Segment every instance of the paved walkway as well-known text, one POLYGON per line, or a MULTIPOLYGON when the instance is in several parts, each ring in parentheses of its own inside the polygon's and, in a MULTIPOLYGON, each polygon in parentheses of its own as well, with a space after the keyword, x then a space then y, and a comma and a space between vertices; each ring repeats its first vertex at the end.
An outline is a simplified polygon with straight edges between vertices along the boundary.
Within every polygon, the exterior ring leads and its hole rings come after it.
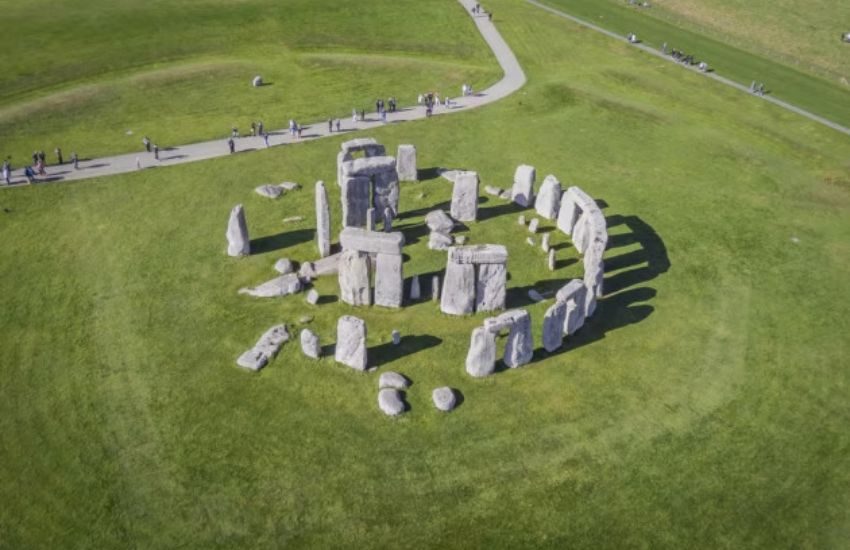
MULTIPOLYGON (((759 98, 845 134, 850 136, 850 128, 846 127, 769 95, 761 96, 752 96, 759 98)), ((536 0, 526 0, 531 4, 558 16, 572 21, 585 27, 606 35, 619 41, 628 42, 627 38, 608 30, 559 10, 543 4, 536 0)), ((698 68, 692 66, 680 65, 684 67, 719 82, 737 89, 751 95, 748 87, 721 76, 713 72, 702 73, 698 68)), ((671 56, 667 55, 652 47, 637 42, 633 46, 646 52, 671 62, 677 63, 671 56)))
MULTIPOLYGON (((226 138, 218 140, 160 149, 158 162, 152 153, 141 152, 81 161, 77 170, 67 163, 61 166, 47 166, 47 176, 38 179, 47 182, 69 181, 138 171, 137 159, 143 169, 169 166, 230 155, 226 138)), ((452 98, 452 106, 448 108, 442 106, 436 107, 432 116, 442 116, 465 111, 497 101, 513 93, 525 84, 526 77, 514 54, 486 14, 474 15, 470 12, 476 2, 472 0, 458 0, 475 23, 482 36, 493 52, 504 73, 502 80, 487 89, 469 96, 452 98)), ((303 126, 302 138, 292 137, 286 129, 269 132, 269 147, 275 147, 337 135, 328 131, 327 120, 303 126)), ((366 120, 354 122, 351 117, 341 120, 341 130, 346 133, 377 128, 384 125, 376 113, 367 113, 366 120)), ((388 124, 417 120, 426 118, 424 106, 413 106, 399 109, 396 113, 388 113, 388 124)), ((267 148, 262 137, 243 137, 235 139, 237 154, 267 148)), ((27 184, 22 167, 13 172, 11 188, 27 184)), ((457 91, 460 95, 461 83, 457 83, 457 91)))

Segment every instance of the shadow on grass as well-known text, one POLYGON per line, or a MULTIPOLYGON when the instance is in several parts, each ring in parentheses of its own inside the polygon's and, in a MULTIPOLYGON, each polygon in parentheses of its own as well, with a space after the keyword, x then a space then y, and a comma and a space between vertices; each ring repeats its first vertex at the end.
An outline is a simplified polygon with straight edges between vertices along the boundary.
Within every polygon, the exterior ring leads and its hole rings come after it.
POLYGON ((391 342, 386 343, 369 349, 368 353, 369 357, 369 365, 372 367, 379 367, 405 357, 438 345, 442 342, 442 339, 431 335, 410 335, 402 337, 399 344, 395 345, 391 342))
POLYGON ((298 230, 290 231, 251 240, 250 245, 251 255, 258 255, 293 246, 312 240, 314 236, 314 229, 300 229, 298 230))

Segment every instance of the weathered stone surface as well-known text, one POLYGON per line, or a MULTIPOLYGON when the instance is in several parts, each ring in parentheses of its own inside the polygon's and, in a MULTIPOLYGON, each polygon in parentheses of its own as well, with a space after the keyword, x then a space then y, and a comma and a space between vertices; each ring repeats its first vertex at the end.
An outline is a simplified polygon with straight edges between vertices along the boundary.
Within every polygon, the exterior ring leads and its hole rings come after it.
POLYGON ((473 313, 475 298, 475 266, 471 264, 460 264, 449 261, 447 264, 441 297, 441 312, 453 315, 464 315, 473 313))
POLYGON ((594 264, 590 263, 585 263, 584 282, 585 286, 597 297, 602 297, 603 293, 604 271, 604 266, 601 260, 594 264))
POLYGON ((312 305, 316 305, 318 302, 320 296, 317 290, 316 289, 312 289, 307 293, 306 300, 307 302, 312 305))
POLYGON ((456 220, 463 222, 475 221, 477 217, 479 179, 477 172, 461 172, 455 178, 451 203, 450 215, 456 220))
POLYGON ((597 297, 595 292, 593 288, 588 288, 585 297, 585 319, 589 318, 593 316, 596 310, 597 304, 597 297))
POLYGON ((402 414, 405 409, 401 394, 397 389, 381 389, 378 394, 378 405, 382 412, 389 416, 396 416, 402 414))
POLYGON ((520 205, 526 207, 531 206, 534 195, 534 185, 536 174, 534 167, 527 165, 520 165, 516 170, 514 178, 514 182, 512 187, 511 200, 520 205))
POLYGON ((378 383, 379 389, 389 388, 391 389, 402 390, 407 389, 410 385, 410 381, 405 376, 393 371, 389 371, 381 374, 378 383))
POLYGON ((375 267, 375 304, 380 306, 397 308, 402 306, 403 298, 403 279, 402 256, 397 254, 378 254, 375 267))
POLYGON ((403 233, 399 232, 384 233, 369 231, 365 229, 347 227, 340 232, 339 240, 343 250, 351 250, 365 252, 372 254, 389 254, 400 255, 405 241, 403 233))
POLYGON ((534 345, 531 329, 531 318, 527 311, 521 310, 522 314, 516 316, 507 339, 505 350, 504 359, 505 364, 510 368, 516 368, 530 362, 532 358, 534 345))
POLYGON ((477 327, 472 331, 470 344, 466 360, 465 367, 468 374, 475 377, 482 377, 492 375, 495 369, 496 351, 496 333, 490 331, 483 327, 477 327))
POLYGON ((539 219, 535 217, 529 223, 528 227, 528 231, 531 233, 536 233, 538 229, 539 223, 539 219))
POLYGON ((449 249, 448 256, 449 261, 461 264, 502 264, 506 263, 508 259, 508 255, 506 247, 502 245, 492 244, 478 244, 480 245, 456 246, 449 249))
POLYGON ((278 185, 281 189, 282 189, 286 191, 293 191, 301 188, 301 185, 297 183, 293 182, 283 182, 278 185))
POLYGON ((341 194, 343 227, 366 227, 366 222, 367 211, 370 207, 371 180, 367 177, 344 177, 342 181, 342 187, 341 194))
POLYGON ((275 199, 279 198, 284 191, 279 185, 264 184, 259 186, 255 188, 255 192, 260 195, 268 198, 275 199))
POLYGON ((243 353, 237 360, 237 365, 250 370, 257 371, 264 367, 268 362, 272 358, 276 355, 283 344, 288 341, 290 337, 285 325, 275 325, 265 332, 257 342, 253 348, 243 353))
POLYGON ((300 267, 298 273, 302 279, 312 279, 318 276, 333 274, 338 273, 339 266, 340 252, 312 262, 303 262, 300 267))
POLYGON ((541 237, 541 248, 544 252, 548 253, 550 249, 550 239, 551 233, 544 233, 541 237))
POLYGON ((488 185, 484 187, 485 194, 486 193, 492 196, 498 197, 502 194, 503 190, 500 188, 490 185, 488 185))
POLYGON ((566 192, 579 207, 582 210, 587 210, 598 207, 594 199, 580 188, 576 186, 570 186, 566 192))
POLYGON ((396 173, 396 161, 394 157, 388 156, 374 156, 370 157, 359 158, 341 163, 345 176, 358 176, 369 177, 388 172, 396 173))
POLYGON ((340 298, 346 303, 356 306, 367 306, 371 304, 370 276, 369 278, 370 264, 368 254, 354 250, 346 250, 340 255, 338 276, 340 289, 340 298))
POLYGON ((411 301, 417 301, 421 299, 421 292, 419 276, 418 275, 414 275, 411 280, 410 290, 409 297, 411 301))
POLYGON ((385 156, 385 147, 377 142, 374 138, 358 138, 343 142, 341 145, 341 154, 346 155, 350 155, 354 153, 362 151, 366 157, 379 156, 385 156))
POLYGON ((399 345, 401 341, 401 336, 400 331, 394 329, 391 334, 393 345, 399 345))
POLYGON ((567 308, 563 333, 567 335, 572 335, 583 326, 585 319, 587 290, 582 280, 573 279, 560 289, 556 295, 556 300, 567 303, 567 308))
POLYGON ((373 205, 379 213, 383 213, 386 208, 390 208, 394 215, 399 211, 400 188, 397 173, 393 170, 374 175, 374 188, 373 205))
POLYGON ((580 208, 576 202, 574 197, 569 193, 564 193, 561 202, 557 222, 558 229, 568 235, 572 235, 573 229, 578 218, 581 212, 580 208))
POLYGON ((535 209, 538 214, 544 218, 551 220, 555 220, 558 216, 562 192, 561 183, 552 175, 548 175, 541 184, 539 192, 535 200, 535 209))
POLYGON ((494 317, 490 317, 485 319, 482 327, 495 334, 497 334, 504 330, 512 327, 517 320, 528 314, 523 310, 510 310, 494 317))
POLYGON ((238 293, 262 298, 281 297, 301 291, 302 285, 298 275, 293 273, 289 273, 275 278, 253 288, 245 288, 239 289, 238 293))
POLYGON ((533 301, 537 303, 541 302, 545 300, 545 298, 541 293, 534 289, 529 289, 527 293, 528 297, 533 301))
POLYGON ((448 250, 452 246, 453 242, 453 238, 449 235, 444 234, 437 232, 431 232, 429 236, 428 248, 432 250, 448 250))
POLYGON ((495 311, 504 309, 506 301, 507 268, 504 263, 486 263, 477 265, 477 271, 475 299, 475 311, 480 312, 495 311))
POLYGON ((467 239, 467 236, 463 235, 458 235, 454 237, 455 243, 458 245, 464 245, 467 239))
POLYGON ((440 169, 438 172, 441 177, 451 182, 454 182, 455 178, 459 172, 463 170, 445 169, 440 169))
POLYGON ((317 181, 315 185, 315 199, 316 223, 317 233, 316 231, 318 253, 320 257, 327 257, 330 253, 330 227, 331 223, 329 206, 327 192, 323 181, 317 181))
POLYGON ((398 146, 397 163, 398 178, 402 181, 418 181, 417 164, 417 154, 415 145, 403 144, 398 146))
POLYGON ((443 210, 435 210, 428 213, 425 217, 425 224, 429 227, 430 231, 445 234, 449 234, 454 227, 455 223, 443 210))
POLYGON ((550 353, 555 351, 561 347, 563 342, 564 326, 566 320, 567 310, 567 303, 556 301, 553 305, 549 307, 544 316, 543 327, 543 347, 550 353))
POLYGON ((432 395, 432 400, 436 408, 441 411, 446 412, 452 411, 455 407, 457 403, 457 399, 454 391, 449 387, 441 387, 433 390, 432 395))
POLYGON ((335 360, 340 363, 360 371, 365 371, 367 367, 367 354, 366 341, 367 331, 365 322, 361 319, 351 316, 346 315, 339 318, 337 326, 337 340, 335 348, 335 360))
POLYGON ((370 231, 376 231, 376 219, 377 213, 375 207, 370 207, 372 208, 367 209, 366 225, 366 229, 370 231))
POLYGON ((281 274, 286 274, 294 272, 294 266, 291 260, 283 258, 276 261, 274 268, 277 272, 281 274))
POLYGON ((387 233, 392 232, 392 225, 394 217, 394 213, 391 207, 385 207, 383 214, 383 230, 387 233))
POLYGON ((556 253, 555 249, 549 249, 547 260, 547 266, 550 271, 554 271, 556 268, 556 253))
POLYGON ((436 302, 441 299, 440 284, 440 279, 439 275, 433 275, 431 281, 432 301, 436 302))
POLYGON ((300 340, 302 352, 305 356, 316 359, 320 358, 321 349, 318 335, 308 329, 303 329, 300 334, 300 340))
POLYGON ((250 242, 243 205, 239 204, 234 207, 231 211, 226 234, 228 245, 227 254, 232 257, 245 256, 250 254, 250 242))

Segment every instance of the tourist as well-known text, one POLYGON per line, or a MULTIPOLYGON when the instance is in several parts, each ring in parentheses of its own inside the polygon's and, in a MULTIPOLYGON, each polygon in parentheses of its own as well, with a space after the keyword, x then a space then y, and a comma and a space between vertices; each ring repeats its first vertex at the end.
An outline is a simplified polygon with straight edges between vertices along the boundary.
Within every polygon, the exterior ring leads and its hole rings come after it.
POLYGON ((35 175, 31 167, 27 166, 26 166, 24 170, 24 174, 28 182, 28 183, 32 184, 33 183, 35 179, 35 175))
POLYGON ((250 125, 251 131, 251 136, 254 137, 256 136, 256 126, 255 122, 252 121, 250 125))
POLYGON ((11 181, 11 167, 10 163, 8 159, 3 161, 2 170, 2 175, 4 182, 5 180, 6 185, 10 185, 11 181))
POLYGON ((140 157, 137 156, 135 160, 137 170, 141 169, 141 162, 140 157))
POLYGON ((269 136, 267 133, 263 133, 265 134, 262 134, 263 138, 266 148, 268 148, 270 147, 269 142, 269 136))
POLYGON ((77 153, 72 151, 71 156, 71 161, 75 170, 79 169, 79 161, 77 153))
POLYGON ((228 147, 231 154, 235 153, 235 142, 233 138, 232 137, 227 140, 228 147))
POLYGON ((327 124, 328 122, 328 132, 331 133, 333 132, 333 121, 332 119, 328 119, 327 124))
POLYGON ((358 114, 356 109, 353 109, 352 112, 352 123, 356 123, 358 119, 358 114))
POLYGON ((258 124, 258 134, 262 136, 265 136, 264 129, 264 125, 262 121, 259 121, 258 124))
POLYGON ((46 160, 46 156, 44 152, 45 151, 39 151, 37 156, 39 161, 41 161, 42 164, 45 164, 46 160))
POLYGON ((45 164, 44 162, 40 157, 36 164, 36 173, 39 175, 46 175, 45 164))
POLYGON ((151 151, 151 141, 148 136, 144 136, 142 142, 146 150, 146 152, 150 153, 151 151))
POLYGON ((302 133, 303 127, 299 125, 296 125, 297 133, 297 137, 300 139, 302 137, 302 133))
POLYGON ((159 148, 157 144, 153 144, 153 150, 154 156, 156 160, 159 160, 159 148))
POLYGON ((240 137, 239 136, 239 135, 237 127, 232 127, 231 133, 231 137, 234 138, 240 137))
POLYGON ((62 165, 63 163, 63 158, 61 148, 57 147, 56 146, 55 151, 54 151, 58 161, 58 165, 62 165))
POLYGON ((338 132, 339 133, 341 129, 341 121, 342 120, 338 119, 336 121, 336 132, 338 132))
POLYGON ((381 111, 381 119, 384 124, 388 123, 387 122, 387 112, 385 111, 381 111))
POLYGON ((365 121, 365 109, 361 109, 360 114, 360 119, 361 121, 365 121))

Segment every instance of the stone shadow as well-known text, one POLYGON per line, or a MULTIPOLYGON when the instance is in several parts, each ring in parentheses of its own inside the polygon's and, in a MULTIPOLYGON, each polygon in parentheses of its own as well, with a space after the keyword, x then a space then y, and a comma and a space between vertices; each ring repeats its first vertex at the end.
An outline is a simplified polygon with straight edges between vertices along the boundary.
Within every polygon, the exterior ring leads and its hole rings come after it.
POLYGON ((273 235, 252 239, 250 243, 250 247, 251 255, 255 255, 262 254, 289 247, 309 241, 314 238, 315 229, 300 229, 298 230, 284 232, 273 235))
POLYGON ((484 208, 479 208, 477 218, 479 222, 496 217, 509 214, 517 214, 521 213, 527 209, 511 201, 484 208))
POLYGON ((405 357, 441 344, 443 339, 430 335, 408 335, 402 337, 400 343, 395 346, 391 341, 368 349, 369 363, 370 367, 379 367, 405 357))

